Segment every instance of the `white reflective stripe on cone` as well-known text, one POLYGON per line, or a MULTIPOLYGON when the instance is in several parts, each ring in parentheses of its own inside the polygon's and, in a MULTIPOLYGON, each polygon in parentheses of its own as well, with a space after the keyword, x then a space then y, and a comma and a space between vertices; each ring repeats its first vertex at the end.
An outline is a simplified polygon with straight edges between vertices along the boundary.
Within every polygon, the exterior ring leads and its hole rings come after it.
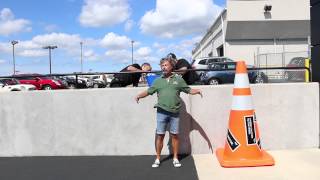
POLYGON ((249 81, 248 74, 246 73, 238 73, 236 74, 235 75, 234 84, 234 88, 248 88, 249 86, 249 81))
POLYGON ((233 96, 232 106, 232 110, 253 110, 252 97, 253 96, 249 95, 247 96, 233 96))

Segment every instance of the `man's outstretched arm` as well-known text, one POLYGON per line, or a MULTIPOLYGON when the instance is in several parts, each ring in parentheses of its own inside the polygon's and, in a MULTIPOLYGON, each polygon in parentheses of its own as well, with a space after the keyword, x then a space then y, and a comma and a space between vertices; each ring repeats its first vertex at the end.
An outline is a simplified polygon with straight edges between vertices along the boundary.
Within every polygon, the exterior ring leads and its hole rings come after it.
POLYGON ((200 89, 191 89, 189 93, 189 94, 194 95, 198 94, 202 97, 203 97, 202 92, 200 89))
POLYGON ((140 93, 135 97, 136 102, 139 103, 139 99, 143 98, 149 95, 148 92, 149 91, 144 91, 140 93))

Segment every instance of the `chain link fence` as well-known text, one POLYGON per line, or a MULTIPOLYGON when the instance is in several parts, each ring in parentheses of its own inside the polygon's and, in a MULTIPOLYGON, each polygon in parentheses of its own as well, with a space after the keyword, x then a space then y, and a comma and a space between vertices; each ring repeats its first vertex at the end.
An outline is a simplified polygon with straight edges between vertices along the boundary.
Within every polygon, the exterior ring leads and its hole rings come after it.
MULTIPOLYGON (((298 52, 290 52, 274 53, 258 54, 255 58, 255 66, 259 68, 263 68, 284 67, 306 67, 311 69, 310 66, 310 52, 306 51, 302 51, 298 52)), ((267 76, 270 82, 309 82, 310 76, 309 78, 309 73, 307 69, 277 69, 273 70, 267 69, 269 70, 262 70, 267 76)))

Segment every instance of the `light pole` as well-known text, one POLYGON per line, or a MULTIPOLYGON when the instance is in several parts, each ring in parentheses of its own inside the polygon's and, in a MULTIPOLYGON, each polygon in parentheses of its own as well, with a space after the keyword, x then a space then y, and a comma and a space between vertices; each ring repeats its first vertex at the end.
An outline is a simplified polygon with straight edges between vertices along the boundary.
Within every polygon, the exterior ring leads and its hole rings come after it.
POLYGON ((49 49, 49 62, 50 74, 50 76, 52 72, 51 69, 51 50, 57 48, 57 46, 44 46, 43 49, 49 49))
POLYGON ((15 48, 14 49, 15 44, 16 44, 19 42, 14 40, 12 41, 11 42, 13 49, 13 74, 14 76, 16 72, 15 65, 15 50, 14 52, 15 48))
POLYGON ((81 60, 80 58, 81 62, 81 74, 83 71, 83 56, 82 52, 83 42, 80 42, 81 52, 81 60))
POLYGON ((132 65, 133 63, 133 46, 134 42, 135 41, 131 40, 132 52, 132 65))

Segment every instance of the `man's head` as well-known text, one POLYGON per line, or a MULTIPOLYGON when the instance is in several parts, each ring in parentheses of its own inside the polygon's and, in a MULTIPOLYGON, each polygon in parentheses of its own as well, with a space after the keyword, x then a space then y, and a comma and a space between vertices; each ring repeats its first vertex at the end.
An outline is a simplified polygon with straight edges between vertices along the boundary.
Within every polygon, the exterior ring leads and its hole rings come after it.
POLYGON ((175 65, 175 61, 173 59, 169 58, 163 58, 162 60, 161 58, 160 64, 162 72, 163 70, 164 75, 166 75, 171 74, 175 65))
POLYGON ((177 60, 176 55, 174 53, 170 53, 165 57, 169 59, 177 60))
POLYGON ((151 65, 148 63, 143 63, 141 68, 142 68, 143 71, 151 71, 152 69, 151 65))

